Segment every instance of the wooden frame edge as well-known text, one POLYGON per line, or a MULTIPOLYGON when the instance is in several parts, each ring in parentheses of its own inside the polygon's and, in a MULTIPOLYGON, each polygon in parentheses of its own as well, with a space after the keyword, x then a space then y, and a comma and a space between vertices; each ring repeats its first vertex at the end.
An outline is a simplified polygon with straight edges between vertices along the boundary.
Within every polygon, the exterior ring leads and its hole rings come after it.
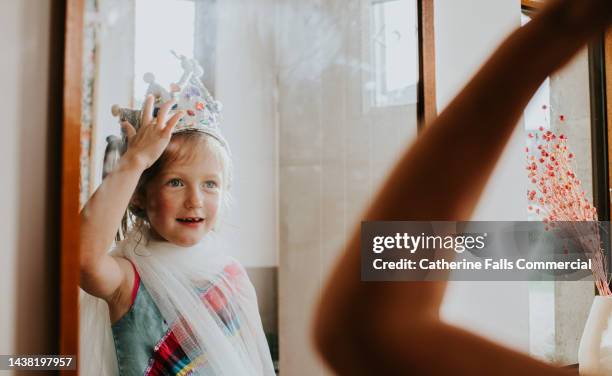
MULTIPOLYGON (((608 181, 612 183, 612 167, 610 164, 610 157, 612 154, 612 122, 609 120, 612 119, 612 28, 609 28, 604 36, 603 49, 604 49, 603 56, 603 69, 605 88, 605 98, 604 109, 608 120, 607 123, 607 132, 608 176, 608 181)), ((608 200, 610 197, 610 187, 608 187, 608 200)), ((612 208, 609 208, 610 212, 612 212, 612 208)))
POLYGON ((542 8, 545 4, 542 0, 521 0, 521 6, 525 8, 532 9, 538 9, 542 8))
POLYGON ((434 0, 418 0, 418 17, 419 39, 419 67, 418 102, 417 107, 418 125, 419 131, 432 122, 437 115, 436 92, 435 67, 435 44, 434 21, 434 0))
POLYGON ((610 221, 609 169, 609 148, 608 115, 606 109, 606 99, 607 95, 604 53, 605 47, 602 36, 588 46, 589 83, 590 101, 591 138, 592 160, 593 194, 593 203, 597 209, 599 221, 610 221))
MULTIPOLYGON (((60 314, 60 354, 75 355, 78 364, 79 332, 78 297, 79 271, 79 227, 80 223, 79 210, 80 153, 81 101, 82 35, 84 17, 84 2, 80 0, 66 0, 64 67, 62 118, 61 187, 61 223, 60 240, 61 262, 60 267, 61 273, 60 314)), ((60 374, 72 373, 75 371, 61 371, 60 374)))

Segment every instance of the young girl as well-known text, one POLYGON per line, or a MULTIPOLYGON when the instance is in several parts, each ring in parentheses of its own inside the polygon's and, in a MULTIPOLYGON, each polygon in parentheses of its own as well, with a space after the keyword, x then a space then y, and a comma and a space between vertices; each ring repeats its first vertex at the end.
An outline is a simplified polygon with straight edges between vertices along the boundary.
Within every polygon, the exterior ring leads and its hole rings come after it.
POLYGON ((195 61, 182 58, 185 74, 169 93, 155 83, 152 74, 144 76, 150 87, 142 112, 113 107, 113 113, 121 117, 128 147, 81 212, 80 285, 84 291, 81 300, 81 341, 80 369, 83 375, 274 375, 274 370, 260 320, 254 289, 240 264, 224 253, 215 230, 228 203, 231 180, 230 150, 218 127, 220 104, 211 97, 199 78, 203 73, 195 61), (108 253, 121 226, 124 238, 108 253), (130 215, 131 221, 126 219, 126 207, 130 215))

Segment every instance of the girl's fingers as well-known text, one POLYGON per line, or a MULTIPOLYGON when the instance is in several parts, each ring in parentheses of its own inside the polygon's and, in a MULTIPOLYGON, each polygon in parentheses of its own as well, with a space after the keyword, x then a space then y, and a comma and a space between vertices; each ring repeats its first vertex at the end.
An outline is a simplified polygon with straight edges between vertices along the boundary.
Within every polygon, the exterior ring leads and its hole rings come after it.
POLYGON ((153 118, 152 114, 154 105, 154 96, 149 94, 146 98, 143 110, 141 122, 141 126, 146 126, 151 122, 153 118))
POLYGON ((122 121, 121 123, 121 127, 122 129, 125 133, 128 140, 130 140, 136 133, 136 131, 134 127, 127 121, 122 121))
POLYGON ((163 131, 164 136, 165 136, 169 137, 174 129, 179 120, 184 116, 184 112, 181 111, 176 113, 169 119, 164 128, 163 131))
POLYGON ((159 129, 163 129, 165 127, 166 119, 167 114, 171 107, 175 104, 175 100, 171 99, 162 105, 159 110, 157 114, 157 119, 156 124, 159 129))

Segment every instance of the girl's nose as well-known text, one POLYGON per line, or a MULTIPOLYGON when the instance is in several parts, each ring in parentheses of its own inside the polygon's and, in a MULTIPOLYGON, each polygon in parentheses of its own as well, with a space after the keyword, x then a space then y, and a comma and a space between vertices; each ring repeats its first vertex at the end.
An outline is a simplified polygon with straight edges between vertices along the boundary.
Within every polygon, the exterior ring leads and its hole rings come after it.
POLYGON ((203 193, 196 189, 192 189, 189 195, 186 200, 185 203, 186 208, 199 208, 203 206, 203 203, 204 197, 203 193))

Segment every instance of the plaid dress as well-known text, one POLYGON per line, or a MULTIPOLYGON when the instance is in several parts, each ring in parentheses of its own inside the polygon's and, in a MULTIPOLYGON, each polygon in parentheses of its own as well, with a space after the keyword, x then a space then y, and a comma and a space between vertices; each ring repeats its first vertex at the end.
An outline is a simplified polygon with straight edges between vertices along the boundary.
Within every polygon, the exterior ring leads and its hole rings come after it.
MULTIPOLYGON (((132 304, 128 312, 111 326, 112 330, 120 375, 130 376, 137 375, 196 375, 197 371, 206 368, 206 354, 202 354, 195 359, 189 359, 178 342, 172 330, 172 326, 165 322, 153 299, 141 281, 138 273, 134 267, 136 277, 132 297, 132 304)), ((198 295, 212 307, 220 318, 227 335, 231 337, 237 333, 240 327, 237 317, 227 304, 229 297, 223 295, 220 284, 231 283, 232 279, 240 273, 240 267, 236 264, 230 264, 224 268, 222 276, 197 288, 198 295)))

